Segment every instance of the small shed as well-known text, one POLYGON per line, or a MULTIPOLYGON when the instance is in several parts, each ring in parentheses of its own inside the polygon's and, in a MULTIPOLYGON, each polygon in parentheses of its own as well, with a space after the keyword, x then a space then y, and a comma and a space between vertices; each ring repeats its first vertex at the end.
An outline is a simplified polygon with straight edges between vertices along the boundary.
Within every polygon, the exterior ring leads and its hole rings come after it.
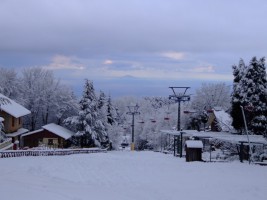
POLYGON ((187 162, 196 161, 202 161, 202 154, 203 144, 201 140, 188 140, 185 142, 186 154, 186 160, 187 162))

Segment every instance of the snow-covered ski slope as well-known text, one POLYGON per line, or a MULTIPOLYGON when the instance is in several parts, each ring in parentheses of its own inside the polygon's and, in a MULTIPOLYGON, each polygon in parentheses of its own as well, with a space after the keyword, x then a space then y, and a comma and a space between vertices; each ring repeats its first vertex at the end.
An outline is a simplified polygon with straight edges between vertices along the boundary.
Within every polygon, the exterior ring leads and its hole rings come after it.
POLYGON ((24 157, 0 159, 0 199, 17 200, 105 200, 177 200, 177 199, 184 200, 235 200, 239 199, 246 200, 266 200, 267 196, 267 167, 236 162, 226 163, 208 163, 196 162, 186 163, 184 158, 179 158, 160 153, 148 152, 136 152, 123 151, 119 152, 113 152, 93 154, 84 154, 65 156, 37 157, 24 157))

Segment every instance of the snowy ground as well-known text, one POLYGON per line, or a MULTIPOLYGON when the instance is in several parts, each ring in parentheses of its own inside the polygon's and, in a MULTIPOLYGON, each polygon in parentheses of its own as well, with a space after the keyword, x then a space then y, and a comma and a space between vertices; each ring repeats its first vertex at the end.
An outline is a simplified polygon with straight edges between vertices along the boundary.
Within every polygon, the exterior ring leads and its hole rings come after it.
POLYGON ((25 157, 0 159, 0 199, 17 200, 94 200, 102 200, 106 199, 115 200, 193 200, 201 199, 206 200, 235 200, 239 199, 246 200, 267 200, 267 167, 236 162, 228 163, 206 163, 196 162, 186 163, 184 158, 181 159, 173 156, 160 153, 148 152, 123 152, 115 152, 48 157, 25 157))

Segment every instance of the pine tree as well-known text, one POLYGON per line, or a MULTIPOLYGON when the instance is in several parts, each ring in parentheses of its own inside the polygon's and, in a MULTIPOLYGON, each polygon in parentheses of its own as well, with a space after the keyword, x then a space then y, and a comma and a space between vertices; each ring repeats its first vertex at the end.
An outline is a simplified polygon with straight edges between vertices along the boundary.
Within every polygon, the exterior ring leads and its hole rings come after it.
POLYGON ((267 126, 267 121, 266 116, 267 112, 266 83, 267 83, 266 78, 265 59, 263 57, 258 61, 256 57, 253 57, 250 62, 249 66, 245 66, 244 62, 241 60, 238 67, 235 66, 233 67, 234 81, 232 99, 232 109, 231 114, 233 118, 233 125, 235 129, 240 130, 243 128, 244 124, 240 107, 241 104, 245 109, 246 119, 248 125, 248 129, 255 134, 262 135, 266 136, 267 126), (246 110, 248 106, 252 108, 251 110, 246 110))
POLYGON ((116 111, 113 106, 112 103, 110 95, 107 102, 107 122, 111 125, 113 125, 116 121, 114 118, 115 114, 116 116, 116 111))
POLYGON ((106 103, 106 96, 104 92, 102 91, 100 91, 98 102, 98 109, 99 109, 103 108, 106 103))
POLYGON ((249 102, 253 107, 253 111, 249 114, 250 120, 249 129, 253 131, 253 133, 258 135, 262 135, 266 134, 267 128, 267 120, 266 116, 267 112, 267 100, 265 92, 267 87, 265 62, 265 58, 261 58, 260 60, 257 60, 256 57, 253 57, 248 68, 246 75, 248 88, 247 91, 247 102, 249 102))
POLYGON ((234 65, 233 67, 232 65, 234 78, 233 83, 233 89, 231 102, 232 106, 231 112, 230 113, 233 119, 232 124, 233 127, 240 132, 242 132, 243 127, 244 129, 244 124, 241 110, 240 105, 241 107, 242 97, 243 99, 241 92, 242 88, 241 86, 241 82, 244 72, 246 68, 244 61, 241 58, 238 66, 234 65))
POLYGON ((106 108, 107 104, 106 96, 104 92, 100 91, 100 93, 98 101, 98 114, 96 130, 99 136, 101 144, 101 146, 107 148, 109 145, 109 138, 107 132, 109 128, 108 120, 107 116, 107 112, 106 108))
POLYGON ((102 142, 104 142, 108 139, 106 131, 104 126, 100 118, 99 107, 99 103, 95 94, 95 91, 92 82, 86 79, 85 82, 83 94, 81 99, 79 103, 79 111, 78 116, 71 117, 65 120, 66 124, 73 127, 76 131, 76 136, 73 142, 83 147, 89 147, 98 146, 100 147, 102 142))
POLYGON ((96 145, 95 143, 96 137, 97 139, 96 134, 94 130, 93 129, 94 121, 96 118, 97 114, 96 110, 97 106, 95 93, 94 92, 93 83, 88 80, 85 80, 85 82, 83 94, 82 98, 79 103, 80 109, 78 116, 78 125, 77 123, 78 130, 77 135, 82 137, 81 138, 81 146, 88 146, 88 147, 96 145))

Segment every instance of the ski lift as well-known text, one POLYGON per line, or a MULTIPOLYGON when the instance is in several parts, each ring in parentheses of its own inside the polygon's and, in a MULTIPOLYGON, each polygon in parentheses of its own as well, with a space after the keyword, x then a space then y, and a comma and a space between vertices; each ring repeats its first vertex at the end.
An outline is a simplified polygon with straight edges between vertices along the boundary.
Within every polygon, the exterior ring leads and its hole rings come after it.
POLYGON ((156 123, 156 120, 155 119, 151 119, 152 124, 153 123, 156 123))
POLYGON ((185 114, 192 114, 197 112, 193 110, 194 111, 186 110, 182 112, 185 114))
POLYGON ((143 124, 146 122, 142 119, 138 121, 138 123, 143 124))
POLYGON ((166 117, 165 115, 164 120, 168 121, 169 119, 170 121, 169 113, 170 115, 170 112, 166 112, 166 117))

